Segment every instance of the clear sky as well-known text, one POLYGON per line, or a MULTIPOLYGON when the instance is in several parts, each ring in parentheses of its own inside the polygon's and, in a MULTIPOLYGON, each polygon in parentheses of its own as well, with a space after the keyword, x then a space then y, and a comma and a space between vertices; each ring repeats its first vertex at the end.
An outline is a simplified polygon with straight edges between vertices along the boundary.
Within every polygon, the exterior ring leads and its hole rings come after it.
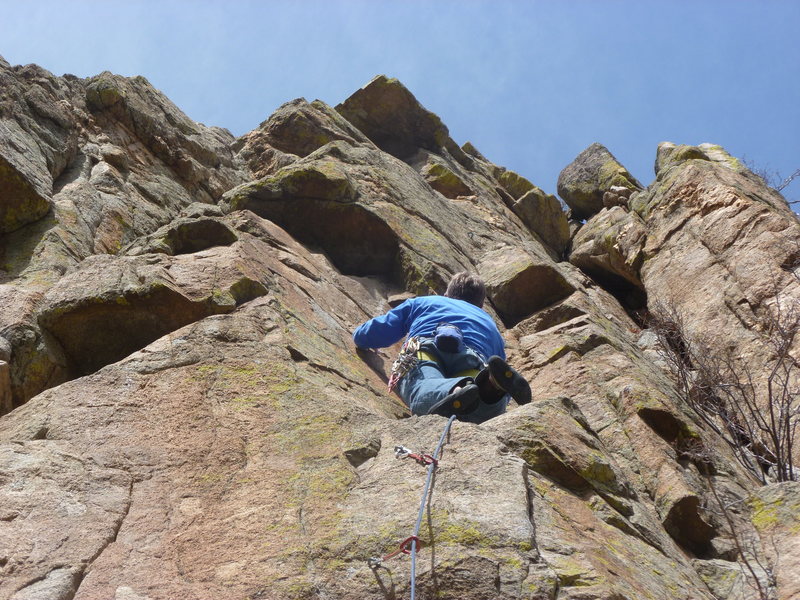
MULTIPOLYGON (((378 73, 399 78, 427 108, 440 115, 458 144, 469 140, 492 161, 521 173, 552 194, 559 173, 580 151, 595 141, 602 143, 645 185, 652 181, 656 145, 663 140, 691 144, 714 142, 762 167, 788 175, 800 166, 800 0, 674 0, 657 2, 645 0, 261 0, 0 0, 0 54, 11 64, 37 63, 58 75, 70 73, 86 78, 105 70, 129 76, 144 75, 196 121, 228 128, 238 136, 256 127, 282 103, 300 96, 337 105, 378 73)), ((800 182, 784 190, 789 199, 800 199, 800 182)))

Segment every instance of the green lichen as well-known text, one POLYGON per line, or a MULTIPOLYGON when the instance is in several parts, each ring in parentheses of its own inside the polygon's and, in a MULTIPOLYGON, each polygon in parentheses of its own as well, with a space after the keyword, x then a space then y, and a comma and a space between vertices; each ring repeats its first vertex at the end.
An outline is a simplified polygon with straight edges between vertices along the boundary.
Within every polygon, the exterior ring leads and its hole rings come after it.
POLYGON ((270 435, 282 449, 302 458, 315 456, 324 451, 337 452, 341 444, 348 440, 348 436, 338 420, 327 414, 323 413, 315 415, 302 415, 297 417, 287 416, 287 421, 281 423, 280 430, 270 435))
POLYGON ((680 145, 668 154, 668 164, 673 165, 679 164, 691 160, 698 160, 709 161, 710 159, 708 155, 699 148, 694 146, 680 145))
POLYGON ((623 166, 613 159, 609 159, 601 166, 598 172, 598 178, 599 190, 607 190, 613 186, 618 186, 625 187, 629 189, 638 189, 633 177, 623 166))
POLYGON ((523 562, 521 559, 514 557, 501 557, 501 562, 506 566, 516 570, 519 570, 523 568, 523 562))
POLYGON ((502 187, 516 200, 522 197, 525 193, 538 188, 528 180, 511 170, 506 170, 497 178, 502 187))
POLYGON ((550 563, 557 575, 560 584, 564 587, 587 587, 602 584, 606 579, 588 567, 568 557, 558 557, 558 559, 550 563))
MULTIPOLYGON (((332 507, 339 499, 343 497, 356 481, 355 473, 346 462, 337 457, 333 459, 313 458, 304 459, 301 463, 300 470, 289 478, 287 482, 291 490, 289 506, 296 506, 314 504, 318 507, 325 507, 327 502, 333 503, 327 507, 332 507)), ((331 509, 323 520, 328 520, 330 524, 336 524, 335 510, 331 509)), ((311 444, 313 440, 307 439, 304 443, 311 444)))
POLYGON ((120 88, 112 78, 102 76, 90 83, 86 92, 86 98, 89 108, 95 110, 101 110, 111 107, 124 100, 126 96, 125 91, 120 88))
POLYGON ((603 488, 615 488, 617 485, 617 478, 613 469, 604 456, 594 451, 590 451, 588 464, 578 470, 578 474, 590 483, 598 485, 603 488))
POLYGON ((485 550, 501 548, 506 545, 499 537, 490 535, 483 532, 479 523, 452 515, 448 511, 441 509, 433 509, 430 514, 430 518, 433 525, 433 539, 429 537, 430 533, 422 534, 422 542, 425 547, 432 544, 448 546, 463 546, 478 550, 485 550))
POLYGON ((259 404, 261 400, 260 398, 249 396, 237 396, 226 400, 234 405, 238 405, 240 409, 245 408, 251 406, 255 406, 259 404))
POLYGON ((565 356, 574 350, 570 345, 562 345, 549 352, 547 358, 547 363, 551 363, 556 361, 565 356))
POLYGON ((780 522, 779 510, 784 500, 780 498, 773 502, 768 504, 759 498, 755 497, 748 502, 753 512, 752 513, 751 520, 754 526, 761 532, 767 531, 776 527, 780 522))
POLYGON ((321 160, 308 164, 287 167, 275 176, 282 190, 292 196, 337 201, 351 201, 355 199, 356 193, 347 175, 342 169, 338 162, 330 160, 321 160))
POLYGON ((244 276, 243 278, 235 282, 230 286, 229 293, 236 305, 239 305, 259 297, 266 295, 268 292, 267 288, 259 281, 244 276))
POLYGON ((297 580, 283 588, 283 597, 289 600, 309 600, 312 598, 316 597, 316 587, 313 582, 305 579, 297 580))
POLYGON ((188 377, 192 380, 200 381, 208 392, 218 391, 224 396, 230 395, 231 398, 242 397, 249 397, 277 407, 284 395, 297 389, 300 382, 294 369, 289 364, 279 361, 266 363, 251 363, 208 365, 198 365, 188 377))
POLYGON ((438 191, 447 198, 455 198, 459 196, 471 195, 472 191, 457 175, 446 166, 440 163, 432 163, 427 166, 422 173, 425 179, 432 188, 438 191))
POLYGON ((737 172, 740 172, 746 169, 740 160, 730 155, 721 145, 707 144, 701 144, 699 148, 703 150, 708 155, 710 160, 723 165, 737 172))
POLYGON ((478 547, 491 547, 498 544, 497 538, 483 534, 476 524, 468 522, 460 522, 450 521, 439 530, 437 534, 437 541, 445 545, 456 545, 478 547))
POLYGON ((198 477, 198 482, 203 485, 215 485, 223 480, 223 475, 219 473, 209 472, 198 477))
POLYGON ((440 273, 433 264, 407 248, 401 248, 398 253, 395 279, 401 281, 406 290, 419 295, 425 295, 440 291, 444 288, 444 281, 440 273))

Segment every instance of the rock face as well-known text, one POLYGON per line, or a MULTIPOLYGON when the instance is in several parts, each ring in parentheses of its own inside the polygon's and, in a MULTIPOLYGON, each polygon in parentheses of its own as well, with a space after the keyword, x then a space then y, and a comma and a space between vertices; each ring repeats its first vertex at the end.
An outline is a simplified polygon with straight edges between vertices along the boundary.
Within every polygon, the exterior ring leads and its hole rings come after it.
MULTIPOLYGON (((780 335, 776 328, 789 326, 800 287, 797 271, 800 243, 797 218, 780 195, 771 189, 718 146, 702 145, 693 149, 662 144, 659 149, 659 171, 647 194, 638 195, 631 203, 648 231, 640 273, 649 296, 673 307, 680 313, 687 339, 733 355, 740 370, 752 373, 759 394, 765 393, 766 379, 776 356, 774 343, 780 335)), ((791 339, 787 351, 794 355, 800 348, 800 339, 791 339)))
POLYGON ((558 193, 571 209, 575 219, 587 219, 601 210, 604 206, 604 196, 614 188, 623 188, 633 190, 641 190, 642 186, 616 159, 603 145, 595 143, 582 152, 577 158, 560 173, 558 180, 558 193))
POLYGON ((57 343, 51 343, 37 322, 37 306, 43 294, 66 273, 94 254, 116 254, 128 244, 166 224, 192 203, 213 204, 225 190, 250 178, 232 148, 234 138, 226 131, 194 123, 142 77, 128 79, 106 73, 84 81, 71 76, 57 78, 37 66, 15 67, 0 65, 0 264, 0 282, 5 305, 14 309, 0 312, 0 333, 12 346, 9 367, 11 405, 17 406, 46 388, 65 381, 69 371, 57 343))
POLYGON ((798 594, 792 483, 761 487, 712 427, 691 409, 656 350, 642 314, 666 301, 685 315, 687 336, 716 337, 718 348, 732 348, 756 377, 771 365, 767 348, 770 311, 800 299, 794 274, 797 267, 798 222, 783 201, 717 147, 660 146, 656 181, 644 191, 602 147, 591 147, 568 169, 563 197, 585 221, 572 240, 560 202, 520 175, 494 165, 470 144, 456 146, 443 123, 397 81, 379 76, 334 109, 319 101, 294 100, 241 139, 192 122, 142 78, 127 79, 106 73, 84 81, 0 62, 2 102, 20 109, 0 112, 1 211, 0 352, 0 517, 0 597, 17 599, 225 599, 396 598, 409 596, 410 562, 404 554, 371 569, 367 560, 391 553, 412 532, 425 478, 423 466, 394 456, 395 445, 432 452, 446 421, 437 416, 413 417, 384 387, 397 348, 357 354, 350 338, 354 327, 412 294, 441 293, 450 275, 464 269, 482 274, 512 362, 531 381, 535 401, 481 425, 454 423, 434 479, 430 511, 420 531, 417 589, 420 598, 492 599, 754 598, 759 585, 781 600, 798 594))

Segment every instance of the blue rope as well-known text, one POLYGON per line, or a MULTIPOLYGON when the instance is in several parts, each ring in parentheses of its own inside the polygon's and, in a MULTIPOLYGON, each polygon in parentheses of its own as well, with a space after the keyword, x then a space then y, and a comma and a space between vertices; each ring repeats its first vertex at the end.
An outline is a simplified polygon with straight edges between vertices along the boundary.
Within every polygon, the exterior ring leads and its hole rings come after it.
MULTIPOLYGON (((411 544, 411 582, 410 586, 411 590, 410 600, 415 600, 416 592, 416 565, 417 543, 418 536, 428 497, 433 474, 438 462, 432 462, 429 466, 425 485, 411 544)), ((449 419, 443 431, 436 449, 433 454, 434 461, 438 461, 442 447, 452 424, 456 417, 454 414, 449 419)))

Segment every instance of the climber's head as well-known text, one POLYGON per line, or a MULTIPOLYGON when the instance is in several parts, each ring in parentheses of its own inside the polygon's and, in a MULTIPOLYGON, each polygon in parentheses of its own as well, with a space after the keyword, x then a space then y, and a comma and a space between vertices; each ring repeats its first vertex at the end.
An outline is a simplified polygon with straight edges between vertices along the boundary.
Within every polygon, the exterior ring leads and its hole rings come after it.
POLYGON ((463 300, 481 308, 484 304, 486 292, 484 283, 481 278, 465 271, 456 274, 452 277, 447 287, 445 294, 446 297, 463 300))

